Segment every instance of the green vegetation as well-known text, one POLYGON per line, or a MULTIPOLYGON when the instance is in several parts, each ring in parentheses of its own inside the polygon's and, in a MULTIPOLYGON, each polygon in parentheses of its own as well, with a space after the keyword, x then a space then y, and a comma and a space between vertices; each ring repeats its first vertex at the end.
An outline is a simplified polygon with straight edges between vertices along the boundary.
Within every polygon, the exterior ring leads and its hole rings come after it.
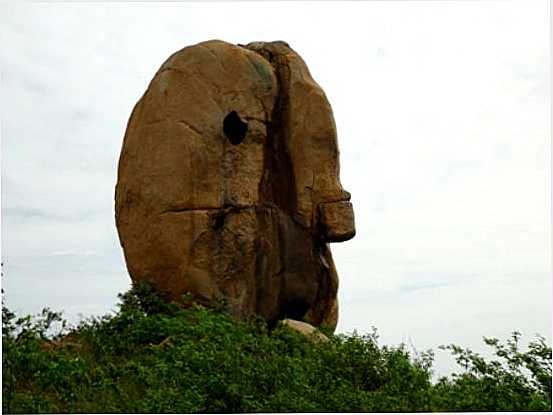
POLYGON ((7 413, 70 412, 102 413, 270 412, 509 411, 551 411, 551 349, 540 336, 524 353, 518 349, 519 334, 515 333, 505 346, 495 339, 484 339, 500 360, 488 362, 473 352, 453 345, 444 348, 453 353, 461 367, 461 373, 431 383, 432 351, 413 359, 404 347, 379 346, 376 333, 330 336, 330 342, 315 342, 285 327, 278 327, 270 332, 261 320, 237 321, 224 311, 224 305, 212 311, 195 304, 185 309, 164 302, 147 286, 139 286, 120 296, 120 309, 115 315, 89 319, 72 328, 67 328, 59 314, 46 310, 39 316, 18 318, 4 306, 2 311, 3 359, 2 410, 7 413))

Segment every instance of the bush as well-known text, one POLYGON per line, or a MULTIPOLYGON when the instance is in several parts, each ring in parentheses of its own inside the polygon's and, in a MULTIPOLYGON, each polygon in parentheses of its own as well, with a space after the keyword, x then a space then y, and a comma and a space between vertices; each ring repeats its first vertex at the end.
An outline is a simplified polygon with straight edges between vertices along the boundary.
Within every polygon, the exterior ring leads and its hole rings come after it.
POLYGON ((455 357, 458 364, 464 368, 464 373, 452 375, 452 379, 442 378, 435 387, 437 408, 446 408, 453 411, 551 411, 551 363, 552 355, 551 348, 546 345, 544 338, 540 336, 534 341, 529 344, 528 352, 520 352, 518 345, 520 338, 520 333, 515 331, 505 345, 500 344, 496 338, 484 338, 485 343, 495 349, 495 354, 502 360, 485 361, 482 357, 468 349, 463 349, 456 345, 442 346, 443 350, 450 350, 455 357))
POLYGON ((138 285, 120 297, 119 311, 114 315, 88 319, 69 329, 59 314, 45 309, 40 316, 19 318, 3 306, 3 411, 14 413, 58 412, 159 413, 215 412, 220 413, 255 412, 371 412, 525 410, 551 410, 551 351, 542 337, 531 344, 528 352, 522 353, 517 348, 518 334, 504 346, 494 339, 485 339, 507 363, 486 362, 476 354, 453 345, 447 347, 465 369, 464 373, 441 379, 434 385, 431 381, 432 351, 413 359, 404 347, 379 346, 376 331, 362 336, 356 334, 331 336, 329 342, 314 342, 283 325, 270 330, 262 320, 238 321, 224 311, 224 304, 212 310, 193 304, 186 308, 166 303, 150 286, 138 285))

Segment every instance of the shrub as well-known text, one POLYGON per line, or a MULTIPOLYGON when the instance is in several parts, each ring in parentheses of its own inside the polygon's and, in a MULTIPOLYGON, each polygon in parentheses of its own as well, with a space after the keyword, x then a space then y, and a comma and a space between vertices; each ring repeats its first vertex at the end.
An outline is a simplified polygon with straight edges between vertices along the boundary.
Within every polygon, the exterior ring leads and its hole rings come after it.
POLYGON ((451 379, 443 378, 436 385, 436 407, 454 411, 551 411, 551 366, 552 352, 550 347, 546 345, 544 338, 540 336, 534 341, 529 343, 529 349, 526 353, 519 350, 520 333, 515 331, 504 346, 496 338, 484 338, 485 343, 495 349, 495 354, 502 360, 493 360, 488 362, 476 353, 455 345, 444 346, 440 348, 450 351, 456 358, 457 363, 464 368, 464 372, 453 374, 451 379))
POLYGON ((494 339, 484 339, 507 363, 487 362, 473 352, 452 345, 447 347, 465 369, 464 373, 441 379, 434 385, 431 381, 432 351, 424 353, 414 360, 404 347, 379 346, 377 333, 330 336, 330 342, 315 342, 283 325, 270 330, 263 320, 238 321, 224 311, 224 304, 214 309, 191 304, 186 308, 166 303, 150 286, 140 284, 120 296, 119 311, 113 315, 88 319, 69 329, 59 314, 46 309, 37 317, 18 318, 4 306, 2 315, 3 335, 3 411, 15 413, 62 412, 146 413, 155 412, 211 412, 224 413, 257 412, 369 412, 524 410, 551 410, 551 351, 542 337, 530 344, 529 351, 522 353, 517 349, 518 333, 504 346, 494 339))

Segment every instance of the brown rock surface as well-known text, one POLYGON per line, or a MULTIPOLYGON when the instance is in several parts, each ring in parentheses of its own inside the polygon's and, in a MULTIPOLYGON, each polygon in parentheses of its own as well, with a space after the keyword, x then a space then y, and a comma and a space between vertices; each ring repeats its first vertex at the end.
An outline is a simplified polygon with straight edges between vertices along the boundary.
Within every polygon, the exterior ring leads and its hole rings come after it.
POLYGON ((289 327, 292 329, 317 342, 328 342, 329 338, 311 325, 302 321, 300 321, 289 319, 285 319, 280 322, 285 326, 289 327))
POLYGON ((286 318, 335 327, 338 313, 337 296, 338 280, 328 243, 349 240, 355 235, 353 211, 349 194, 343 190, 339 181, 339 154, 332 110, 324 93, 311 77, 303 59, 284 42, 255 42, 242 47, 215 40, 184 48, 175 53, 162 65, 132 112, 127 128, 120 157, 115 199, 117 227, 131 279, 151 281, 176 300, 189 291, 199 301, 207 303, 218 298, 225 298, 234 314, 244 317, 257 313, 271 322, 286 318))

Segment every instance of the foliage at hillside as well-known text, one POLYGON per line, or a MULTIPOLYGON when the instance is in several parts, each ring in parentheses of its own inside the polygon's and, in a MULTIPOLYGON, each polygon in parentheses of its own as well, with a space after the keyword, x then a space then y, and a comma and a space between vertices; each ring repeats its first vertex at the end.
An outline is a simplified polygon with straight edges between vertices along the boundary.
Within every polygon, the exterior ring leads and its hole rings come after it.
POLYGON ((270 332, 262 320, 237 321, 224 311, 224 306, 211 310, 195 305, 185 309, 163 302, 148 286, 139 286, 120 296, 120 310, 114 315, 89 319, 70 329, 66 328, 60 314, 46 310, 38 317, 17 317, 3 305, 2 314, 3 375, 2 388, 2 410, 7 413, 37 413, 41 412, 74 413, 109 413, 266 412, 477 411, 551 411, 551 349, 540 336, 523 352, 518 349, 519 334, 515 332, 506 345, 494 339, 484 339, 495 350, 499 361, 486 361, 472 351, 452 345, 444 348, 454 353, 462 371, 433 384, 431 380, 432 352, 426 352, 413 359, 404 347, 379 346, 376 331, 369 335, 331 335, 328 343, 313 341, 281 325, 270 332))

